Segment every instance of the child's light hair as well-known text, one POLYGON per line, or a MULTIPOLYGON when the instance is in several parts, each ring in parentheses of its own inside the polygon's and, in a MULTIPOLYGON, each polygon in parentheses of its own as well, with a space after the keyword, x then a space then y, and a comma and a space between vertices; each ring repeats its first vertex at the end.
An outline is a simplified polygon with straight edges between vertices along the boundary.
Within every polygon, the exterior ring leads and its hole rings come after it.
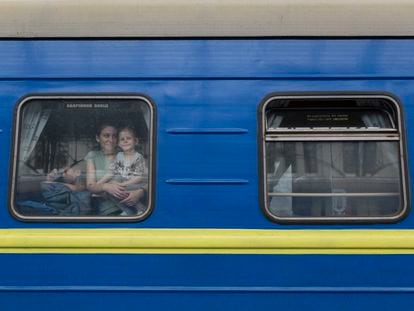
POLYGON ((128 126, 126 126, 121 128, 118 130, 118 134, 119 136, 122 131, 127 131, 131 133, 134 138, 138 139, 138 135, 136 130, 135 129, 135 128, 128 126))

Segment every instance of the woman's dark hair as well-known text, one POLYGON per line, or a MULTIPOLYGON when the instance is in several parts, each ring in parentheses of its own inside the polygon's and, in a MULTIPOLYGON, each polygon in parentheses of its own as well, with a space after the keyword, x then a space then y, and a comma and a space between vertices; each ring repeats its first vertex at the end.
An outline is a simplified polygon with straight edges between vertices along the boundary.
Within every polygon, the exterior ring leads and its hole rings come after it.
POLYGON ((96 131, 96 136, 100 136, 101 133, 103 129, 105 129, 107 127, 112 127, 116 129, 117 129, 117 125, 115 123, 108 121, 106 121, 101 123, 97 126, 96 131))

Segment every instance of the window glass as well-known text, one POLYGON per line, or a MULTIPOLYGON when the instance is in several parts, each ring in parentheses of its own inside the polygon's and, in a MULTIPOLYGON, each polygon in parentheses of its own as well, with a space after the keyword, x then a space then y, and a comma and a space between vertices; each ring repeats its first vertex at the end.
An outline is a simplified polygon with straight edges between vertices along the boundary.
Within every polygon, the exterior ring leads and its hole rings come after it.
POLYGON ((17 217, 23 219, 67 219, 71 220, 94 219, 141 219, 149 213, 151 193, 152 137, 153 118, 152 107, 149 101, 142 97, 69 97, 31 97, 22 101, 17 107, 17 125, 15 147, 14 180, 12 192, 13 203, 12 210, 17 217))
POLYGON ((264 132, 265 196, 265 210, 272 219, 279 220, 319 221, 356 220, 391 220, 405 213, 406 203, 404 163, 400 160, 404 158, 398 105, 392 99, 376 98, 353 98, 342 100, 322 97, 318 99, 295 98, 291 100, 283 98, 276 98, 267 102, 263 111, 265 126, 264 132))

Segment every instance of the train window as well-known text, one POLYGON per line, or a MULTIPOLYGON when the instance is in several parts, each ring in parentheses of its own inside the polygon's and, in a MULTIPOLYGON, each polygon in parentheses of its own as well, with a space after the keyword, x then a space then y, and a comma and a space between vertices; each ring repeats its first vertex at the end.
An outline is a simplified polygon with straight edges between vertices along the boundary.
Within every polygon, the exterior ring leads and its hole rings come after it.
POLYGON ((375 95, 371 96, 273 96, 265 102, 261 111, 262 116, 264 191, 264 211, 273 220, 284 222, 386 222, 395 221, 403 217, 407 209, 407 195, 404 139, 401 111, 398 102, 389 96, 375 95))
POLYGON ((11 213, 20 220, 63 221, 113 221, 141 220, 150 214, 151 202, 153 130, 154 123, 153 106, 149 100, 141 96, 32 96, 24 99, 17 105, 14 152, 13 179, 11 190, 11 213))

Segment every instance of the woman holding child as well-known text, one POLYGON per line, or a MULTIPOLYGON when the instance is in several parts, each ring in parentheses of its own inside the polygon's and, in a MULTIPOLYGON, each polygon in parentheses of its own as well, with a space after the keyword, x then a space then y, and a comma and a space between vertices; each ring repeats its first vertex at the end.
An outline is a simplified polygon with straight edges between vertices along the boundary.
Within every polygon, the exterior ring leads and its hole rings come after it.
POLYGON ((131 216, 136 215, 142 212, 143 207, 140 201, 145 195, 146 188, 147 188, 145 163, 143 157, 134 150, 138 143, 138 139, 134 131, 124 129, 118 132, 117 128, 109 122, 100 126, 96 134, 96 140, 100 146, 99 150, 89 152, 85 158, 87 162, 87 188, 91 193, 99 195, 97 199, 98 214, 104 216, 114 216, 118 215, 127 216, 131 216), (137 158, 139 158, 139 168, 135 171, 137 158), (118 140, 122 152, 117 153, 118 140))

